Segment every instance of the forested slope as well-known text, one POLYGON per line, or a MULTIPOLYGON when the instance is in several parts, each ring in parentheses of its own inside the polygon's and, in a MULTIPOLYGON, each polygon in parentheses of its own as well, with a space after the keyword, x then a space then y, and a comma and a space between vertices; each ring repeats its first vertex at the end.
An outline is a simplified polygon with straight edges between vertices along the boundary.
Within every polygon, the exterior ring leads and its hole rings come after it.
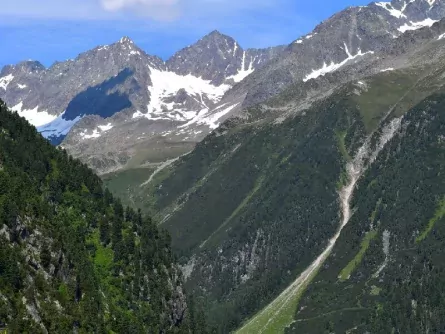
POLYGON ((170 235, 165 231, 159 230, 149 218, 143 218, 140 213, 125 207, 108 190, 103 190, 101 180, 86 166, 68 156, 64 150, 55 148, 40 136, 34 128, 16 114, 9 112, 4 102, 0 102, 0 328, 12 333, 157 333, 161 332, 184 333, 189 332, 189 325, 186 319, 186 304, 181 274, 174 262, 170 246, 170 235))
POLYGON ((413 108, 403 117, 400 131, 384 150, 373 166, 367 171, 358 185, 352 205, 355 213, 339 240, 330 257, 312 285, 308 289, 300 303, 295 322, 287 332, 292 333, 323 332, 378 333, 442 333, 445 329, 445 268, 443 263, 445 244, 445 180, 443 176, 445 171, 445 91, 441 90, 413 108))

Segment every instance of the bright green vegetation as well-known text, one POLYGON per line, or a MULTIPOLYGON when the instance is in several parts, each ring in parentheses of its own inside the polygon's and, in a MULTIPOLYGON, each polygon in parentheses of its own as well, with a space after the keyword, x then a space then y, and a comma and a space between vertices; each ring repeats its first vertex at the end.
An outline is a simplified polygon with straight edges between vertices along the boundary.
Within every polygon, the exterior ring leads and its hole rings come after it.
POLYGON ((374 285, 371 288, 371 292, 369 293, 373 296, 377 296, 380 295, 380 294, 382 290, 382 289, 374 285))
MULTIPOLYGON (((284 333, 285 329, 293 323, 295 314, 297 310, 301 297, 309 284, 304 284, 296 289, 292 289, 286 293, 283 293, 265 308, 251 319, 236 332, 236 334, 264 333, 267 334, 284 333)), ((316 276, 317 272, 315 272, 309 277, 308 282, 309 282, 316 276)))
POLYGON ((365 234, 365 236, 360 246, 360 248, 359 252, 355 255, 354 259, 351 260, 346 267, 341 270, 339 277, 340 281, 344 281, 348 280, 353 272, 356 268, 361 262, 365 254, 369 247, 371 241, 377 236, 378 232, 378 230, 371 230, 365 234))
POLYGON ((367 90, 363 92, 355 98, 359 106, 360 113, 363 118, 363 121, 368 132, 376 128, 379 122, 384 115, 389 112, 391 108, 402 108, 405 112, 407 108, 403 103, 405 99, 411 99, 413 95, 411 91, 417 83, 420 74, 412 71, 388 71, 371 78, 367 82, 367 90))
POLYGON ((139 168, 120 171, 104 175, 102 177, 104 184, 115 196, 121 198, 124 204, 134 207, 137 207, 136 203, 140 200, 139 195, 140 191, 140 187, 145 181, 149 179, 150 175, 155 171, 156 167, 148 167, 146 168, 139 168))
POLYGON ((351 160, 351 156, 350 156, 346 147, 345 140, 347 133, 346 131, 340 131, 336 130, 335 132, 338 144, 338 146, 342 155, 346 162, 351 160))
POLYGON ((433 229, 436 223, 437 222, 442 219, 445 215, 445 197, 443 197, 443 198, 439 203, 438 207, 434 215, 434 217, 429 220, 427 228, 416 238, 416 243, 423 241, 430 233, 433 229))
POLYGON ((16 114, 8 111, 4 103, 0 102, 0 330, 14 333, 70 333, 74 331, 81 333, 177 333, 200 332, 203 322, 196 322, 191 309, 189 319, 185 319, 186 304, 182 286, 182 277, 170 248, 170 236, 166 231, 158 229, 151 219, 130 208, 126 208, 107 190, 103 189, 101 180, 87 166, 68 156, 65 151, 53 147, 37 133, 36 129, 16 114))
POLYGON ((101 243, 100 238, 99 231, 95 231, 91 237, 93 237, 89 241, 90 245, 96 249, 93 259, 97 272, 102 276, 106 276, 110 272, 111 268, 112 270, 114 253, 111 247, 106 247, 101 243))

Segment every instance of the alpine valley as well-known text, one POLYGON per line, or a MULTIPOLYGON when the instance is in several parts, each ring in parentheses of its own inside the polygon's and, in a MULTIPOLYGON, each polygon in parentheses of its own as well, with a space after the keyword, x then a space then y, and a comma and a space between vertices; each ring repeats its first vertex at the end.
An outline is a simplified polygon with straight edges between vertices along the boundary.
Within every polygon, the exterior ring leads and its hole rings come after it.
POLYGON ((348 8, 320 23, 312 32, 285 46, 245 50, 233 39, 215 31, 165 61, 145 53, 128 38, 83 53, 75 59, 46 68, 33 60, 2 68, 0 76, 0 97, 8 104, 10 111, 2 104, 0 124, 0 186, 11 191, 0 193, 0 215, 5 226, 0 231, 0 328, 41 330, 98 332, 279 333, 441 333, 445 332, 445 81, 445 0, 395 0, 348 8), (24 117, 57 148, 53 148, 17 115, 24 117), (28 153, 18 151, 18 145, 33 142, 28 153), (61 319, 56 322, 47 317, 52 312, 61 319), (16 321, 18 315, 25 315, 26 323, 16 321), (101 176, 102 182, 83 162, 101 176), (14 207, 17 197, 24 203, 14 207), (68 233, 77 238, 63 238, 68 233))

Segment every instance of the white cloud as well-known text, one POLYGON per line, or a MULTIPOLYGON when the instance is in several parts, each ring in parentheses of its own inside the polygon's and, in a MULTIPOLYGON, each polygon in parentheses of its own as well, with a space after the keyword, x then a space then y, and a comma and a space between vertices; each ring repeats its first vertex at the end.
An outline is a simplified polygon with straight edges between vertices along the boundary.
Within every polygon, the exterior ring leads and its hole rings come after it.
POLYGON ((178 4, 179 0, 100 0, 105 9, 108 10, 113 11, 122 9, 139 5, 150 7, 164 7, 168 9, 178 4))
POLYGON ((162 20, 166 20, 175 18, 179 16, 179 8, 180 0, 100 0, 101 4, 106 11, 114 12, 121 11, 129 10, 134 12, 140 15, 147 16, 155 19, 162 20))

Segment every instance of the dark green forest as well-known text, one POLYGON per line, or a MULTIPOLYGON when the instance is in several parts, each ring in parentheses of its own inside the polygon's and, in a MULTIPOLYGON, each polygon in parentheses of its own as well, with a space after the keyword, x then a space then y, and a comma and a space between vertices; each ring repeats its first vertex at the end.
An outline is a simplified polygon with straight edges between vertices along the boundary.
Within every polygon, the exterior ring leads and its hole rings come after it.
POLYGON ((342 233, 332 254, 300 302, 296 320, 287 333, 415 333, 445 333, 445 327, 445 201, 445 180, 443 176, 445 172, 445 94, 441 92, 429 97, 409 111, 402 120, 402 130, 387 146, 359 183, 352 204, 355 214, 342 233))
POLYGON ((37 133, 36 129, 15 113, 10 112, 4 103, 0 102, 0 329, 12 333, 185 333, 196 331, 193 311, 187 318, 187 306, 182 284, 182 275, 176 264, 170 246, 171 238, 165 230, 159 230, 149 217, 143 217, 141 213, 123 205, 107 190, 102 187, 102 181, 87 166, 72 158, 62 149, 54 147, 37 133))

